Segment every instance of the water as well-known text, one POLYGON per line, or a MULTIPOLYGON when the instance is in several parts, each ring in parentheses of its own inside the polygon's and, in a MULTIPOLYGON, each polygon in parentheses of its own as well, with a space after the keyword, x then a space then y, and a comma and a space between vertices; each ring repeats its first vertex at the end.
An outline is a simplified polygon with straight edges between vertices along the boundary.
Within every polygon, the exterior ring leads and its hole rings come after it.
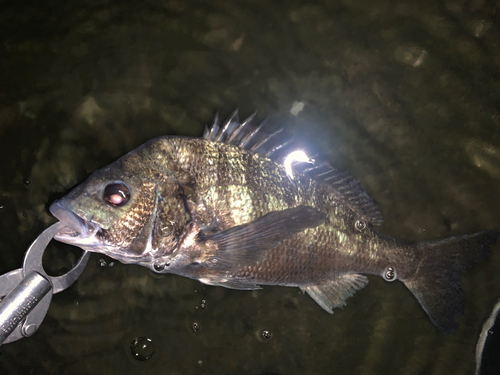
MULTIPOLYGON (((25 2, 0 8, 2 42, 0 57, 0 198, 0 273, 20 267, 27 245, 53 221, 46 206, 91 173, 149 139, 164 134, 200 135, 216 109, 224 117, 238 107, 244 116, 255 110, 295 129, 300 136, 315 139, 333 164, 352 173, 377 202, 385 217, 384 233, 412 241, 500 227, 500 113, 498 5, 494 2, 449 0, 408 3, 378 0, 317 2, 293 1, 152 1, 137 3, 109 0, 101 2, 25 2)), ((0 347, 0 373, 81 374, 151 373, 304 374, 340 373, 469 374, 475 370, 474 351, 480 329, 500 293, 500 245, 488 260, 465 276, 466 314, 460 320, 460 328, 448 337, 437 332, 409 292, 399 282, 387 283, 381 278, 370 278, 370 285, 348 300, 347 306, 330 316, 297 289, 270 287, 253 293, 210 287, 176 276, 158 276, 144 268, 119 264, 103 269, 95 255, 76 285, 54 297, 48 316, 34 337, 0 347), (144 362, 129 360, 131 339, 145 336, 155 343, 156 354, 144 362), (262 341, 262 330, 272 332, 272 338, 262 341), (200 309, 200 299, 210 301, 209 308, 200 309), (203 328, 193 334, 192 322, 196 322, 203 328)))

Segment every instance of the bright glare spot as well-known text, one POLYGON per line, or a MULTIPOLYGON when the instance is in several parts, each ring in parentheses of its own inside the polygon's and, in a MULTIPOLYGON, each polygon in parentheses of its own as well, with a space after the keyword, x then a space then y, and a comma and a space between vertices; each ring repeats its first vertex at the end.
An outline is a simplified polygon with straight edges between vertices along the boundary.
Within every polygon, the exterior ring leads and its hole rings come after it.
POLYGON ((297 116, 304 108, 305 104, 302 102, 294 101, 291 108, 290 112, 293 116, 297 116))
POLYGON ((296 150, 287 155, 283 163, 285 168, 286 172, 290 179, 293 179, 292 163, 295 162, 310 162, 310 160, 303 150, 296 150))
POLYGON ((243 34, 233 42, 229 48, 232 51, 238 52, 240 50, 244 40, 245 36, 245 34, 243 34))
POLYGON ((425 58, 427 54, 427 51, 423 50, 422 50, 420 54, 416 60, 414 61, 413 66, 416 67, 420 66, 424 61, 425 58))

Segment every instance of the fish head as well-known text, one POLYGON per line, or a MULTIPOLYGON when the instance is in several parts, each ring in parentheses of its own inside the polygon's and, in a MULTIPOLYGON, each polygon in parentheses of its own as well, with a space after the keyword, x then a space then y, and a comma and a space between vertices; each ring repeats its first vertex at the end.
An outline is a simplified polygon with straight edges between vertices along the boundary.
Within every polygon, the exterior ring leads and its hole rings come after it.
POLYGON ((66 226, 54 238, 58 241, 76 246, 88 251, 105 254, 124 263, 142 264, 146 266, 151 265, 155 258, 167 255, 173 251, 178 243, 186 225, 188 216, 186 212, 182 195, 179 190, 177 182, 166 174, 160 172, 148 163, 148 159, 136 153, 125 157, 104 168, 93 173, 88 179, 50 206, 50 212, 66 226))

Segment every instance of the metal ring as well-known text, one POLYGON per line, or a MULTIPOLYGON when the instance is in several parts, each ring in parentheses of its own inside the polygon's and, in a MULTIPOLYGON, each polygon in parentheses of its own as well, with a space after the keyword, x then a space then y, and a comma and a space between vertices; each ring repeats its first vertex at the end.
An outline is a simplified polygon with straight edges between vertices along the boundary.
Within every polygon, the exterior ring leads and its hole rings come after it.
POLYGON ((65 226, 62 222, 57 222, 43 231, 31 245, 28 249, 25 256, 23 264, 23 273, 26 275, 33 271, 37 272, 49 279, 53 287, 53 294, 58 293, 66 289, 76 281, 83 271, 87 263, 90 256, 90 252, 84 251, 74 267, 68 273, 56 277, 47 275, 47 274, 43 268, 42 261, 43 254, 46 248, 53 238, 65 226))

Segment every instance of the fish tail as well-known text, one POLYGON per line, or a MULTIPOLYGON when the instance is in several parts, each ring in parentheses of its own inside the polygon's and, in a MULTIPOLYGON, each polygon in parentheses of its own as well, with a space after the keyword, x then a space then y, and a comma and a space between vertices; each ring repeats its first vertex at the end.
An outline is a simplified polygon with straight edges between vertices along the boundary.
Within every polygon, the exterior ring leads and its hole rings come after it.
POLYGON ((444 333, 449 333, 457 328, 456 318, 462 314, 464 306, 464 293, 461 280, 461 274, 468 269, 485 258, 496 241, 500 233, 499 231, 486 231, 469 235, 465 235, 416 243, 414 250, 415 257, 413 261, 415 265, 414 271, 407 275, 401 280, 415 296, 433 323, 444 333))

